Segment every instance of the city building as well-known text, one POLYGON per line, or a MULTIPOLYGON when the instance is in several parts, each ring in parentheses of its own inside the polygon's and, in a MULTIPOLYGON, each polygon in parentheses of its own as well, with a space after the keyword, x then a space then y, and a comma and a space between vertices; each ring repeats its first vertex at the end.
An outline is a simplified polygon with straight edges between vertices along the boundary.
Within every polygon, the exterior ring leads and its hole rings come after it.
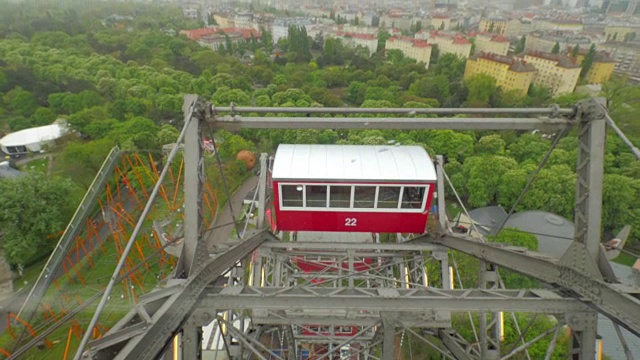
POLYGON ((289 26, 302 26, 306 28, 312 24, 311 20, 307 18, 278 18, 273 21, 271 28, 273 42, 277 43, 280 38, 284 38, 288 37, 288 32, 289 26))
POLYGON ((516 91, 521 96, 525 96, 535 75, 535 68, 528 64, 524 61, 513 57, 489 53, 480 52, 467 60, 465 69, 464 78, 466 80, 478 74, 483 74, 491 76, 496 79, 496 85, 507 91, 516 91))
POLYGON ((253 38, 257 40, 261 39, 261 34, 254 29, 230 28, 202 28, 204 29, 184 30, 179 32, 191 40, 197 41, 201 46, 208 47, 215 51, 227 43, 227 36, 232 43, 249 42, 253 38))
POLYGON ((556 31, 560 31, 581 32, 585 29, 582 20, 576 19, 566 19, 544 18, 533 20, 533 30, 556 31))
POLYGON ((610 0, 606 10, 607 15, 614 14, 636 15, 640 14, 640 6, 638 6, 638 0, 610 0))
POLYGON ((608 53, 602 51, 597 53, 596 54, 591 69, 587 73, 585 78, 589 84, 599 84, 607 82, 611 77, 615 69, 616 62, 611 57, 608 53))
POLYGON ((557 43, 562 50, 568 47, 572 48, 577 45, 581 48, 588 49, 593 42, 597 45, 602 42, 602 36, 594 34, 579 34, 569 31, 544 31, 538 30, 526 35, 525 51, 530 52, 551 52, 556 44, 557 43))
POLYGON ((433 26, 434 29, 441 30, 451 30, 452 28, 451 23, 451 19, 449 16, 441 15, 434 15, 430 20, 430 21, 431 22, 427 24, 433 26))
MULTIPOLYGON (((606 82, 611 78, 616 66, 616 61, 612 58, 610 54, 604 51, 598 51, 595 56, 593 63, 585 78, 588 84, 600 84, 606 82)), ((582 66, 585 57, 588 52, 588 49, 579 49, 578 53, 576 57, 576 62, 582 66)), ((567 49, 567 56, 571 56, 572 49, 567 49)))
POLYGON ((508 39, 503 35, 498 35, 490 33, 484 33, 478 32, 468 34, 475 39, 475 53, 479 53, 481 52, 488 53, 492 53, 500 55, 507 55, 509 48, 510 43, 508 39))
POLYGON ((417 40, 412 38, 399 36, 393 36, 387 40, 385 48, 387 51, 395 49, 400 50, 406 57, 414 59, 419 62, 425 63, 425 67, 428 69, 430 62, 432 46, 423 40, 417 40))
POLYGON ((483 32, 487 32, 497 34, 501 34, 507 37, 517 36, 520 31, 520 20, 511 20, 503 18, 482 18, 479 24, 478 31, 483 32))
POLYGON ((350 47, 354 48, 360 46, 367 48, 370 54, 374 54, 377 50, 378 42, 377 36, 370 34, 348 33, 336 33, 335 37, 341 39, 344 45, 350 47))
POLYGON ((438 50, 440 55, 451 53, 466 59, 470 56, 471 50, 473 45, 463 34, 449 33, 435 30, 433 31, 420 31, 414 35, 417 40, 427 40, 429 44, 436 45, 438 46, 438 50))
POLYGON ((632 77, 640 77, 640 42, 634 41, 630 42, 610 41, 601 44, 598 49, 608 52, 614 60, 615 62, 614 72, 620 74, 632 77))
POLYGON ((629 26, 607 26, 604 31, 606 41, 631 41, 635 40, 640 29, 636 28, 633 28, 629 26))
POLYGON ((563 55, 537 51, 537 52, 527 52, 524 59, 527 63, 532 65, 536 70, 533 82, 535 85, 544 87, 550 90, 552 96, 556 97, 563 94, 572 93, 574 90, 578 81, 581 69, 576 60, 563 55))

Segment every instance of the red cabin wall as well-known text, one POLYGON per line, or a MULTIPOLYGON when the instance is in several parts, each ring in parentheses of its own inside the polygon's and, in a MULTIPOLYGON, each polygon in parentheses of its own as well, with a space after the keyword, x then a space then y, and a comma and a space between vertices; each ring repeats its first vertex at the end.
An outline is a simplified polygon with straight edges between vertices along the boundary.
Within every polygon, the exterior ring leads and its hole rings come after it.
MULTIPOLYGON (((336 262, 328 261, 314 261, 312 258, 311 261, 307 260, 302 256, 298 256, 294 260, 298 267, 306 273, 313 272, 333 272, 338 271, 338 267, 342 266, 342 269, 347 270, 350 268, 348 262, 340 262, 339 266, 336 262)), ((354 271, 361 272, 371 270, 371 265, 374 261, 370 258, 366 258, 361 261, 354 261, 354 271)))
POLYGON ((279 206, 279 190, 278 181, 273 181, 274 203, 276 215, 276 222, 278 231, 315 231, 393 233, 424 233, 425 231, 432 200, 434 184, 423 184, 428 186, 425 210, 421 213, 348 211, 323 211, 281 210, 279 206))

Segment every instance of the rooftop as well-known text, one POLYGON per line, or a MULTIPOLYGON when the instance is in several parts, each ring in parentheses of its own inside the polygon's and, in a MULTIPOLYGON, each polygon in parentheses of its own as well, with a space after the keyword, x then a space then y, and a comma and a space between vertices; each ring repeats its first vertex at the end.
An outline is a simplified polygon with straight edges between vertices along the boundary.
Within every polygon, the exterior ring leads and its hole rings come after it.
POLYGON ((510 66, 509 70, 516 72, 534 72, 535 68, 530 64, 523 60, 517 59, 511 56, 500 55, 493 53, 486 53, 481 51, 477 54, 471 57, 472 60, 476 60, 480 58, 491 61, 502 63, 510 66))
POLYGON ((572 59, 564 55, 550 53, 538 51, 534 51, 532 52, 528 52, 525 56, 535 57, 547 60, 556 62, 556 66, 566 68, 580 68, 580 66, 575 59, 572 59))
POLYGON ((65 135, 67 128, 64 123, 54 123, 54 124, 26 129, 7 134, 7 135, 0 139, 0 145, 5 147, 14 146, 22 146, 47 141, 51 141, 60 138, 65 135))

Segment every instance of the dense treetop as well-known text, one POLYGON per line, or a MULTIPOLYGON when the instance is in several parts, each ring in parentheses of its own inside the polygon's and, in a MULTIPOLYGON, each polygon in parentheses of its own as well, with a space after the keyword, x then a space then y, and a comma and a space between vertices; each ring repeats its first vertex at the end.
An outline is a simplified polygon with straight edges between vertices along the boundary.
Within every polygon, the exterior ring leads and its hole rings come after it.
MULTIPOLYGON (((37 11, 30 7, 0 2, 3 11, 0 16, 0 134, 47 123, 63 117, 81 137, 63 148, 56 161, 56 173, 70 178, 80 187, 87 187, 105 155, 115 143, 127 149, 154 150, 176 138, 182 119, 183 93, 197 93, 217 104, 296 107, 310 106, 391 107, 509 107, 543 106, 553 103, 568 107, 585 96, 571 94, 552 100, 547 90, 533 86, 525 98, 497 87, 494 78, 482 75, 463 81, 465 61, 451 54, 435 56, 429 69, 394 50, 369 55, 365 48, 348 49, 340 40, 308 37, 304 29, 291 27, 288 39, 282 39, 274 46, 283 52, 281 56, 272 55, 271 35, 263 29, 261 38, 241 44, 228 43, 215 52, 177 34, 180 30, 198 28, 201 23, 184 19, 179 9, 126 4, 104 6, 76 4, 73 9, 55 8, 37 11), (133 19, 114 20, 113 13, 133 19), (254 55, 249 61, 243 56, 248 51, 254 55)), ((549 148, 553 134, 502 132, 408 131, 384 130, 349 131, 315 130, 295 131, 251 130, 238 134, 218 133, 224 141, 223 156, 231 157, 241 148, 271 152, 278 143, 322 143, 384 144, 391 140, 406 144, 420 144, 433 154, 444 154, 448 160, 446 168, 453 183, 470 208, 498 204, 508 207, 512 206, 529 176, 549 148)), ((615 233, 624 224, 632 224, 634 239, 640 234, 639 182, 640 166, 615 135, 607 138, 603 216, 604 232, 615 233)), ((575 192, 576 136, 571 132, 560 143, 518 208, 547 210, 572 219, 575 192)), ((625 79, 616 78, 605 85, 604 94, 609 100, 613 117, 634 140, 640 135, 640 89, 628 86, 625 79)))

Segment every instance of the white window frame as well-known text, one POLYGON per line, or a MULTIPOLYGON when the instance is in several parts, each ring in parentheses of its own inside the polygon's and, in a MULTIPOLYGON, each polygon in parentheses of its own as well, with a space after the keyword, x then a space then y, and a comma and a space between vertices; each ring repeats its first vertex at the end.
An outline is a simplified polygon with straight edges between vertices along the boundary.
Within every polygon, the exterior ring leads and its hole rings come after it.
POLYGON ((348 183, 331 183, 311 182, 299 183, 287 181, 278 182, 278 189, 279 193, 278 200, 279 207, 281 211, 304 211, 327 212, 388 213, 425 213, 430 211, 425 207, 431 191, 435 185, 434 183, 382 183, 370 184, 364 183, 360 184, 348 183), (376 187, 374 208, 354 208, 355 186, 371 186, 376 187), (329 208, 331 195, 330 190, 330 186, 347 186, 351 187, 350 208, 329 208), (423 187, 425 190, 420 209, 407 209, 401 208, 404 187, 423 187), (400 187, 400 192, 398 200, 397 208, 377 208, 378 203, 379 191, 381 186, 395 186, 400 187), (306 186, 327 186, 327 196, 326 207, 306 207, 306 186), (303 186, 303 207, 291 207, 283 206, 282 186, 303 186))

